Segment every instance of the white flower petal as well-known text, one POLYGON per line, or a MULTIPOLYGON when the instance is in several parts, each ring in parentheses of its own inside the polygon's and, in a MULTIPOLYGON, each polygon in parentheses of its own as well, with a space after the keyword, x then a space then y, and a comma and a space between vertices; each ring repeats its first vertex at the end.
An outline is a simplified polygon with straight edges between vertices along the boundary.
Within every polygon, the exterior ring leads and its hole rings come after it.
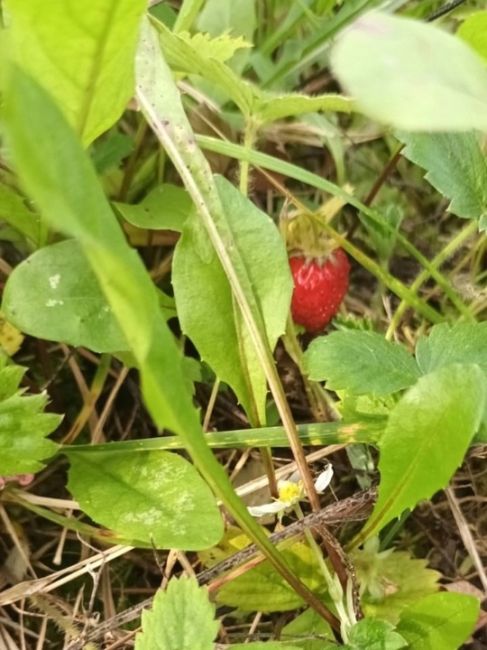
POLYGON ((317 492, 321 494, 327 488, 331 481, 333 476, 333 468, 331 464, 328 464, 325 470, 319 474, 316 480, 314 485, 317 492))
POLYGON ((277 500, 272 502, 256 506, 252 506, 248 507, 248 511, 252 516, 257 517, 263 516, 269 514, 275 514, 285 510, 288 506, 280 500, 277 500))

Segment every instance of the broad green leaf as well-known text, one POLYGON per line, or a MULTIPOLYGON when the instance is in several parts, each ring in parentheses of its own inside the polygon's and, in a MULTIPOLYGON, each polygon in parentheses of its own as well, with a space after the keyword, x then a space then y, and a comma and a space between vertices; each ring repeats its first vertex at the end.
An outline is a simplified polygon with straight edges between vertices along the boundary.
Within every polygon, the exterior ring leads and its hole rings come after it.
POLYGON ((161 184, 155 188, 139 203, 135 205, 123 203, 114 203, 116 208, 129 223, 140 228, 153 229, 166 229, 180 232, 192 206, 192 202, 184 188, 169 184, 161 184))
POLYGON ((487 159, 482 149, 478 135, 474 132, 462 133, 409 133, 401 132, 397 135, 406 146, 402 153, 407 158, 426 170, 425 178, 443 195, 451 200, 448 210, 460 217, 468 219, 478 219, 487 229, 487 159))
MULTIPOLYGON (((303 602, 299 595, 278 575, 273 567, 266 561, 242 575, 227 583, 217 592, 216 599, 218 603, 237 608, 242 611, 280 612, 292 610, 302 606, 303 602)), ((308 545, 299 541, 281 552, 288 565, 299 578, 313 591, 323 588, 323 579, 315 555, 308 545)))
MULTIPOLYGON (((173 259, 173 282, 179 318, 183 330, 193 341, 202 357, 213 369, 218 377, 232 387, 247 412, 261 421, 265 422, 265 402, 267 387, 263 370, 239 313, 234 306, 231 290, 225 273, 216 255, 208 256, 206 251, 211 248, 208 237, 201 230, 197 217, 193 216, 187 223, 173 259)), ((234 240, 245 262, 252 285, 262 310, 270 347, 274 348, 278 338, 284 332, 292 291, 292 284, 284 245, 273 222, 225 179, 216 176, 217 186, 234 240), (272 273, 268 272, 271 263, 272 273)))
POLYGON ((407 646, 408 644, 404 638, 394 630, 394 626, 390 623, 379 619, 369 618, 365 618, 354 625, 350 631, 348 644, 345 646, 351 650, 398 650, 407 646))
POLYGON ((114 168, 118 167, 122 160, 134 151, 135 144, 133 138, 116 130, 112 129, 106 136, 97 140, 91 150, 93 163, 98 173, 101 174, 114 168))
MULTIPOLYGON (((256 0, 240 0, 236 2, 221 2, 221 0, 206 0, 204 7, 196 22, 197 29, 201 32, 207 32, 215 38, 227 32, 235 36, 243 37, 247 42, 252 43, 254 32, 257 25, 256 0)), ((234 55, 229 63, 231 68, 238 73, 242 71, 248 59, 249 51, 241 51, 234 55)))
POLYGON ((0 218, 26 237, 31 245, 36 246, 39 242, 41 231, 40 217, 28 209, 23 198, 16 193, 16 192, 6 185, 0 183, 0 218))
POLYGON ((15 268, 10 276, 4 289, 2 307, 9 320, 26 333, 44 339, 64 342, 77 347, 83 346, 98 352, 121 352, 129 349, 124 337, 108 303, 100 288, 98 281, 77 241, 67 240, 41 249, 15 268))
POLYGON ((409 607, 403 614, 396 630, 408 641, 410 650, 458 650, 468 638, 473 630, 479 614, 480 604, 476 598, 470 596, 448 592, 442 592, 425 597, 409 607))
POLYGON ((487 322, 473 323, 460 322, 453 325, 444 323, 432 327, 428 336, 420 338, 416 347, 416 359, 421 372, 425 374, 459 363, 468 364, 477 364, 487 376, 487 322))
POLYGON ((441 574, 428 568, 425 560, 413 558, 408 552, 391 549, 380 552, 378 548, 378 538, 374 538, 366 542, 363 549, 357 549, 352 553, 351 558, 356 571, 360 588, 362 608, 366 617, 376 617, 397 624, 403 610, 423 597, 438 591, 441 574))
POLYGON ((457 35, 481 55, 485 59, 487 60, 487 10, 475 12, 468 16, 460 26, 457 32, 457 35))
POLYGON ((83 510, 95 521, 112 530, 135 545, 139 542, 159 548, 176 548, 190 550, 206 548, 218 542, 223 532, 222 522, 210 490, 193 466, 183 458, 170 452, 143 452, 139 455, 109 451, 91 455, 76 453, 75 447, 69 454, 70 464, 68 488, 83 510))
POLYGON ((414 359, 403 346, 386 341, 382 335, 373 332, 353 330, 335 331, 330 335, 317 338, 311 343, 304 356, 306 371, 311 379, 317 381, 326 380, 328 389, 337 390, 345 390, 352 394, 365 394, 388 395, 413 385, 420 374, 414 359))
POLYGON ((322 650, 326 641, 334 641, 334 635, 328 623, 312 609, 307 609, 282 628, 280 637, 283 641, 287 641, 297 646, 301 650, 322 650))
POLYGON ((414 20, 371 11, 360 18, 340 36, 332 52, 332 67, 338 79, 345 89, 357 102, 365 114, 376 120, 410 131, 442 131, 487 130, 487 68, 475 52, 459 39, 443 31, 439 27, 414 20))
POLYGON ((25 369, 14 365, 6 365, 6 358, 0 354, 0 476, 36 472, 43 468, 42 461, 53 455, 58 447, 54 442, 46 438, 58 425, 61 420, 61 416, 55 414, 43 412, 48 400, 46 393, 35 395, 24 395, 24 389, 18 388, 25 369))
POLYGON ((142 611, 142 632, 136 635, 135 650, 214 650, 214 640, 218 632, 219 622, 215 620, 215 609, 208 597, 206 589, 199 587, 195 578, 173 578, 169 581, 166 591, 159 590, 154 597, 151 609, 142 611))
POLYGON ((417 383, 405 393, 391 413, 387 427, 379 442, 380 452, 379 468, 381 476, 378 499, 371 517, 360 536, 361 540, 369 537, 408 508, 413 508, 420 500, 429 498, 436 492, 445 486, 462 461, 465 453, 480 424, 487 394, 487 382, 480 368, 475 365, 456 364, 445 368, 441 368, 419 379, 417 383))
POLYGON ((134 85, 134 59, 140 21, 147 4, 144 0, 98 0, 92 3, 75 3, 64 0, 51 0, 48 7, 43 0, 8 0, 7 6, 11 23, 9 33, 13 58, 25 71, 47 89, 58 102, 69 121, 86 145, 110 127, 120 116, 133 93, 134 85))

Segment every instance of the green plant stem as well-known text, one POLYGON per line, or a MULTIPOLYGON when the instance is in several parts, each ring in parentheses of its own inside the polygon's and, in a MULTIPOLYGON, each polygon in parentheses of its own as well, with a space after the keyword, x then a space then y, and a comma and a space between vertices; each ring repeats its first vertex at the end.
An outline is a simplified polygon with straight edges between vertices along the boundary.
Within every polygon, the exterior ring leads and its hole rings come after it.
MULTIPOLYGON (((353 423, 333 422, 317 423, 298 425, 298 432, 301 442, 307 446, 323 446, 335 444, 367 444, 376 445, 387 422, 387 417, 379 417, 374 422, 353 423)), ((246 429, 230 431, 209 432, 204 435, 205 442, 210 448, 225 449, 263 447, 287 447, 289 443, 285 429, 281 427, 264 427, 257 429, 246 429)), ((63 447, 60 452, 68 455, 72 452, 79 453, 117 452, 126 453, 160 450, 184 449, 184 442, 180 436, 162 436, 157 438, 112 442, 95 445, 88 444, 68 446, 63 447)))
MULTIPOLYGON (((339 197, 346 203, 354 207, 377 224, 390 231, 394 229, 386 221, 380 217, 376 211, 370 208, 354 196, 333 183, 324 178, 297 166, 264 153, 254 151, 246 152, 242 146, 215 138, 200 135, 196 137, 197 141, 203 149, 231 157, 240 160, 246 157, 255 166, 277 172, 333 195, 339 197)), ((418 251, 414 245, 410 243, 404 235, 393 230, 397 241, 424 269, 429 271, 431 276, 443 290, 445 294, 454 304, 461 301, 460 297, 455 292, 447 280, 432 265, 427 258, 418 251)))
MULTIPOLYGON (((478 226, 476 221, 472 221, 461 230, 440 252, 431 262, 432 267, 438 268, 477 231, 478 226)), ((385 336, 386 340, 391 340, 408 305, 406 301, 402 300, 395 312, 392 318, 385 336)), ((416 294, 419 289, 430 276, 430 272, 426 269, 421 272, 410 286, 410 290, 416 294)), ((455 305, 463 316, 470 320, 475 320, 469 308, 462 302, 455 299, 455 305)))
POLYGON ((174 25, 173 30, 176 33, 183 31, 189 31, 193 24, 200 10, 204 3, 204 0, 183 0, 174 25))
MULTIPOLYGON (((251 118, 246 119, 244 134, 243 146, 247 152, 251 152, 255 141, 258 128, 258 124, 251 118)), ((240 161, 240 177, 239 188, 243 195, 247 196, 248 192, 249 176, 249 168, 250 164, 248 159, 244 159, 240 161)))
POLYGON ((384 283, 389 289, 432 323, 439 323, 444 320, 443 315, 429 305, 401 282, 378 264, 357 248, 353 244, 334 229, 330 225, 326 224, 324 228, 339 245, 367 270, 384 283))

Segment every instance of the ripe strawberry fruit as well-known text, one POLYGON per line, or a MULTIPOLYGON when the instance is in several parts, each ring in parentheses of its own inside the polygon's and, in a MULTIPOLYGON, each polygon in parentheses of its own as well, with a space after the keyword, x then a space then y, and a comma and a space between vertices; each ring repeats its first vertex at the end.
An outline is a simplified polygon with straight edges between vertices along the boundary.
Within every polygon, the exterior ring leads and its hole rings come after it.
POLYGON ((331 320, 336 314, 348 289, 350 265, 346 254, 340 247, 331 251, 324 263, 317 259, 308 259, 303 256, 292 256, 289 260, 290 266, 294 281, 294 289, 291 307, 292 315, 295 322, 303 326, 308 332, 315 333, 321 331, 331 320))

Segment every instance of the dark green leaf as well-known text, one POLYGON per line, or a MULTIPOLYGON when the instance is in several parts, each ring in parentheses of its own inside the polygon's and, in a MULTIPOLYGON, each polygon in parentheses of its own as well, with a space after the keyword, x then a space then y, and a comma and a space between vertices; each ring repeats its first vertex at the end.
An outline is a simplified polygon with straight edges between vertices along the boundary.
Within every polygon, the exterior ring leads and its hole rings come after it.
MULTIPOLYGON (((202 357, 212 368, 220 379, 232 387, 247 412, 258 416, 263 423, 267 387, 264 373, 254 347, 249 338, 239 312, 234 306, 231 290, 227 278, 217 257, 211 253, 211 246, 194 215, 188 222, 175 253, 173 263, 173 281, 178 312, 183 331, 192 339, 202 357)), ((271 220, 227 181, 217 176, 216 181, 224 209, 237 246, 245 260, 248 272, 262 311, 270 347, 274 347, 278 338, 284 331, 291 297, 292 285, 284 244, 271 220)))
POLYGON ((310 379, 318 381, 326 380, 328 389, 343 390, 353 394, 364 394, 387 395, 408 387, 415 383, 420 374, 413 357, 404 347, 387 341, 378 333, 354 330, 335 331, 330 335, 317 338, 311 344, 304 355, 305 367, 310 379))
POLYGON ((190 197, 183 188, 169 184, 161 184, 154 189, 138 204, 134 205, 122 203, 115 203, 116 208, 129 223, 140 228, 153 229, 165 229, 181 231, 190 211, 192 204, 190 197))
POLYGON ((223 532, 222 522, 211 491, 191 464, 180 456, 169 452, 143 452, 139 454, 112 452, 101 452, 97 454, 76 453, 74 448, 69 454, 71 464, 68 487, 85 512, 95 521, 113 530, 131 543, 140 542, 160 548, 176 548, 194 550, 206 548, 217 543, 223 532))
POLYGON ((307 609, 283 627, 280 637, 283 641, 290 640, 287 642, 295 644, 301 650, 322 650, 326 641, 334 641, 334 635, 328 623, 318 614, 312 609, 307 609))
POLYGON ((357 623, 350 631, 348 643, 350 650, 398 650, 407 646, 407 641, 399 634, 394 630, 394 626, 390 623, 379 619, 369 618, 365 618, 357 623))
POLYGON ((47 402, 47 395, 43 393, 38 395, 24 395, 23 390, 18 387, 24 373, 24 369, 18 366, 5 366, 6 358, 1 354, 0 359, 0 476, 34 472, 38 471, 43 468, 41 461, 50 457, 56 452, 57 446, 54 442, 45 438, 60 424, 61 416, 43 412, 47 402))
POLYGON ((425 177, 442 195, 451 200, 448 210, 462 218, 481 220, 487 218, 487 161, 477 134, 473 132, 461 133, 410 133, 400 132, 397 137, 406 144, 403 155, 427 171, 425 177))
POLYGON ((437 370, 419 379, 417 383, 405 393, 391 413, 387 427, 379 442, 380 452, 379 468, 381 475, 378 500, 361 538, 369 537, 408 508, 413 508, 420 500, 429 498, 437 491, 445 486, 462 461, 465 453, 480 424, 487 394, 487 384, 485 376, 478 366, 457 364, 437 370))
POLYGON ((419 339, 416 349, 416 357, 418 365, 422 373, 426 374, 439 369, 450 366, 456 363, 477 364, 487 376, 487 322, 477 323, 469 323, 461 322, 454 325, 440 324, 433 327, 428 336, 419 339))
POLYGON ((136 635, 135 650, 214 650, 214 642, 219 626, 219 622, 215 620, 215 608, 210 602, 206 589, 199 587, 195 578, 173 578, 169 581, 166 591, 159 590, 155 595, 151 609, 142 611, 142 632, 136 635))
POLYGON ((412 131, 460 131, 473 129, 487 130, 487 69, 481 59, 459 39, 431 24, 377 12, 371 12, 359 18, 338 40, 332 52, 332 63, 335 74, 348 93, 355 98, 364 112, 371 117, 399 128, 412 131))
POLYGON ((478 618, 480 603, 476 598, 461 594, 442 592, 425 597, 409 607, 403 614, 397 630, 409 643, 410 650, 458 650, 468 638, 472 631, 478 618))
POLYGON ((127 351, 129 348, 107 301, 101 290, 97 279, 79 245, 75 240, 67 240, 39 250, 14 269, 7 282, 3 296, 2 308, 9 320, 25 333, 44 339, 64 342, 74 346, 83 346, 98 352, 108 352, 127 351))

